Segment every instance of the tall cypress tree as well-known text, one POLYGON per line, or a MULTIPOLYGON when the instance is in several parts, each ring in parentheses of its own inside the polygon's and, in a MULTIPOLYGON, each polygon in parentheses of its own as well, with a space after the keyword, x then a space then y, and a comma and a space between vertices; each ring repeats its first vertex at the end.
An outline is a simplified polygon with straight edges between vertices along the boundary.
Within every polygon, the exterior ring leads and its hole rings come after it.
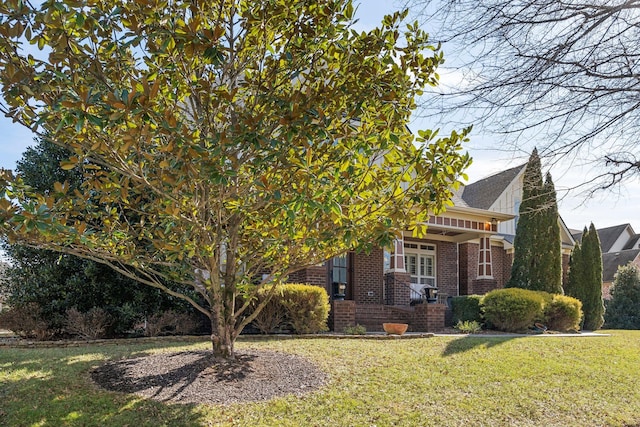
POLYGON ((599 236, 592 222, 588 230, 585 226, 582 237, 582 244, 577 244, 572 254, 568 279, 565 290, 568 295, 577 298, 582 302, 584 315, 583 328, 589 330, 599 329, 604 324, 604 305, 602 295, 602 257, 599 236))
POLYGON ((541 249, 539 253, 541 259, 538 271, 533 273, 537 274, 541 289, 551 293, 559 294, 563 293, 562 284, 562 253, 560 231, 558 220, 559 216, 555 190, 551 175, 547 173, 543 189, 543 196, 544 202, 542 208, 542 214, 540 227, 541 249))
POLYGON ((591 330, 599 329, 604 324, 604 305, 602 295, 602 275, 603 269, 601 248, 598 234, 593 223, 591 223, 587 234, 583 239, 582 251, 585 268, 585 279, 584 286, 585 288, 583 304, 584 318, 584 329, 591 330))
MULTIPOLYGON (((565 294, 578 299, 582 301, 584 297, 581 292, 582 290, 582 285, 585 281, 584 274, 585 272, 584 259, 582 255, 582 247, 580 242, 576 242, 569 261, 569 270, 567 280, 564 287, 565 294)), ((586 226, 583 231, 582 236, 585 236, 588 232, 586 226)))
POLYGON ((514 244, 514 258, 510 279, 506 286, 557 293, 562 293, 561 277, 562 273, 562 265, 556 196, 551 178, 548 174, 545 183, 542 178, 541 164, 537 149, 534 149, 526 166, 523 178, 523 188, 522 201, 519 211, 519 217, 514 244))

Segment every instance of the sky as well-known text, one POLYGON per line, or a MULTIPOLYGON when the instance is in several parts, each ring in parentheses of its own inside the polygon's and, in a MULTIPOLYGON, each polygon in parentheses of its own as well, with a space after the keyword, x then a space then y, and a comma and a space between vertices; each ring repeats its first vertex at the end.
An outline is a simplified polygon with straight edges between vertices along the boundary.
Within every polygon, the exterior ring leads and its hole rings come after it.
MULTIPOLYGON (((626 223, 630 223, 636 232, 640 233, 640 219, 636 216, 640 205, 640 181, 631 182, 614 193, 601 192, 588 199, 583 192, 576 190, 572 191, 568 190, 583 182, 584 178, 589 172, 588 166, 581 166, 565 162, 557 165, 547 165, 543 164, 543 172, 551 171, 558 195, 560 213, 569 228, 581 229, 592 221, 597 228, 602 228, 626 223)), ((529 141, 526 146, 517 151, 503 148, 492 135, 480 135, 472 133, 470 142, 466 147, 474 161, 472 165, 467 171, 469 183, 477 181, 490 175, 525 163, 529 153, 536 144, 535 140, 529 141)), ((33 136, 27 129, 0 115, 0 168, 13 169, 27 146, 33 145, 33 136)), ((355 0, 360 4, 357 9, 356 16, 360 21, 355 25, 358 30, 368 29, 379 24, 384 15, 395 10, 393 0, 355 0)), ((431 129, 441 127, 436 123, 429 122, 422 119, 415 119, 409 126, 415 132, 420 129, 431 129)), ((443 128, 441 132, 447 134, 451 129, 443 128)), ((444 49, 446 59, 447 45, 444 49)), ((442 73, 444 79, 447 74, 442 73)))

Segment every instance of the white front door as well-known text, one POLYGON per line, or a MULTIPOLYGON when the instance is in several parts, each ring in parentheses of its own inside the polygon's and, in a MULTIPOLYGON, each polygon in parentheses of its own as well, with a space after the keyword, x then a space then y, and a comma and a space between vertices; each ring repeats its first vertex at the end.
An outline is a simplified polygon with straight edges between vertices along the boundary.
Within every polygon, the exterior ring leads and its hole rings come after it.
POLYGON ((420 299, 422 295, 422 289, 426 286, 436 287, 436 275, 435 262, 436 258, 434 245, 419 244, 406 242, 405 245, 405 263, 406 269, 410 276, 412 293, 411 294, 411 299, 416 300, 420 299))

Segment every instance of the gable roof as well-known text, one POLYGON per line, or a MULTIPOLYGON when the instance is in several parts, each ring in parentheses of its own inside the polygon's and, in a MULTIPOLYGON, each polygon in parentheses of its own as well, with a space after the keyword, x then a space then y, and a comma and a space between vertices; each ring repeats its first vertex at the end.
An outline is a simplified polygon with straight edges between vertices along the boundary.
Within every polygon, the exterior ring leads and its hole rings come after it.
MULTIPOLYGON (((598 234, 600 242, 601 250, 603 254, 610 252, 612 247, 616 242, 620 236, 630 225, 629 223, 598 229, 596 230, 598 234)), ((581 242, 583 233, 580 232, 573 235, 575 240, 581 242)), ((631 246, 629 246, 629 241, 625 246, 626 250, 628 245, 628 247, 633 247, 633 245, 637 239, 637 234, 635 240, 631 238, 631 246)))
POLYGON ((498 198, 526 165, 524 164, 488 177, 464 187, 462 194, 462 198, 469 206, 481 209, 489 209, 498 198))
POLYGON ((635 234, 627 243, 624 247, 623 250, 633 249, 636 245, 637 244, 639 239, 640 239, 640 234, 635 234))
POLYGON ((462 195, 463 188, 458 190, 453 190, 452 192, 452 196, 451 200, 454 204, 455 206, 462 207, 469 207, 469 206, 464 200, 461 195, 462 195))
POLYGON ((634 260, 640 253, 640 249, 633 249, 631 250, 625 250, 618 252, 604 253, 602 254, 603 268, 603 282, 612 282, 619 266, 623 266, 634 260))

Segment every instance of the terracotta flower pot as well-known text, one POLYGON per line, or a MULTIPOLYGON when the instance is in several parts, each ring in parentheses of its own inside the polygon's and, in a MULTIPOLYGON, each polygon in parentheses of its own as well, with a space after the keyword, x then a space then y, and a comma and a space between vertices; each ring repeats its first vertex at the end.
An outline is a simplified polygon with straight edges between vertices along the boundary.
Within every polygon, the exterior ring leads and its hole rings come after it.
POLYGON ((400 335, 404 334, 407 330, 408 326, 408 324, 396 323, 383 323, 383 327, 384 331, 388 334, 400 335))

